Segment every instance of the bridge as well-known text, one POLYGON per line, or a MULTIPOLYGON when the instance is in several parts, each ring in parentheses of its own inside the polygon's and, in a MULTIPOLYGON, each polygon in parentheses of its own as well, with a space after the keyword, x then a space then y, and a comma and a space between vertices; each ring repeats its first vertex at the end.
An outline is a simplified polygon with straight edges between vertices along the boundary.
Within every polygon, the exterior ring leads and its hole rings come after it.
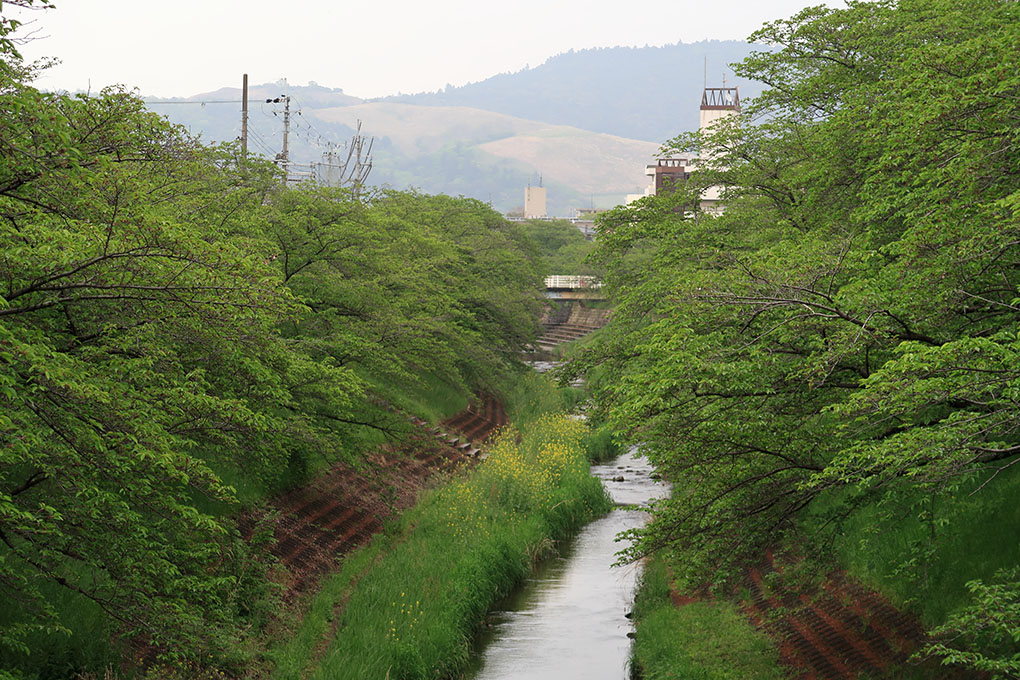
POLYGON ((574 300, 603 300, 607 298, 602 290, 603 284, 597 277, 581 275, 552 275, 545 278, 545 296, 551 299, 574 300))

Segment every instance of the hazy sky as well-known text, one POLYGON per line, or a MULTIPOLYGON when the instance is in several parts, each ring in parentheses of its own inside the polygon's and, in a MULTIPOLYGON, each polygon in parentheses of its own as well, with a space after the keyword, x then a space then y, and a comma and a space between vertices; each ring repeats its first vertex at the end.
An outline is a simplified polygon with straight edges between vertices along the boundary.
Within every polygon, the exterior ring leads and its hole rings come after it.
POLYGON ((186 96, 226 86, 238 86, 245 71, 253 84, 286 79, 294 85, 313 81, 361 97, 428 91, 479 80, 500 73, 538 65, 550 57, 573 48, 656 45, 712 39, 744 39, 765 21, 790 16, 810 0, 495 0, 379 0, 357 4, 338 0, 300 0, 293 2, 258 0, 55 0, 55 10, 27 13, 37 38, 21 47, 28 59, 51 56, 63 61, 37 83, 43 88, 77 90, 119 83, 138 88, 143 95, 186 96))

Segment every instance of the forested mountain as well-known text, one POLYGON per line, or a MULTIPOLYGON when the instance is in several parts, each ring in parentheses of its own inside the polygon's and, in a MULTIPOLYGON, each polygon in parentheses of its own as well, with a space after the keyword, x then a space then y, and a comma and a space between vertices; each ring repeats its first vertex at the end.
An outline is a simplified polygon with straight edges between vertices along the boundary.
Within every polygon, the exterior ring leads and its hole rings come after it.
POLYGON ((658 47, 613 47, 572 51, 552 57, 538 67, 494 76, 483 81, 458 87, 448 86, 442 91, 390 97, 386 100, 425 105, 468 106, 544 122, 567 125, 623 137, 661 143, 682 131, 695 130, 698 126, 700 96, 706 81, 709 86, 720 86, 723 80, 739 87, 743 98, 753 96, 761 91, 761 83, 735 76, 728 65, 743 60, 754 48, 746 42, 711 40, 688 44, 680 43, 658 47))

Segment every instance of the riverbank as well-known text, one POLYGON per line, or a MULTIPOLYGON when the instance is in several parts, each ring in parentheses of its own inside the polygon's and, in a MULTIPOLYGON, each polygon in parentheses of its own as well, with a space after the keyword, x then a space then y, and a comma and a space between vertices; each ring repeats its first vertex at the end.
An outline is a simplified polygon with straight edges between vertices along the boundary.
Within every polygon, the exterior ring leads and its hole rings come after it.
POLYGON ((300 627, 270 650, 266 659, 271 678, 408 678, 454 676, 466 667, 473 637, 485 612, 532 571, 533 565, 551 550, 556 542, 611 507, 600 481, 588 475, 588 458, 583 444, 587 431, 586 425, 564 416, 545 415, 526 425, 508 428, 491 448, 487 460, 466 476, 428 494, 365 549, 345 559, 342 571, 325 579, 300 627))
POLYGON ((977 478, 961 484, 955 503, 940 508, 938 517, 923 513, 932 507, 928 498, 904 498, 904 505, 922 510, 912 517, 906 506, 865 506, 857 519, 845 523, 835 540, 821 551, 808 540, 832 510, 845 500, 835 493, 803 523, 798 550, 767 551, 759 563, 747 566, 726 597, 711 599, 703 592, 694 597, 678 597, 661 563, 646 572, 634 612, 638 628, 635 649, 635 678, 687 677, 693 664, 703 678, 771 677, 742 667, 761 656, 776 660, 791 673, 825 680, 858 677, 934 678, 988 678, 980 670, 1016 678, 1015 661, 985 661, 982 669, 940 664, 941 651, 968 639, 960 634, 969 616, 983 621, 981 645, 1015 659, 1016 641, 1003 632, 1009 620, 995 618, 990 608, 1000 602, 1016 602, 1015 592, 997 583, 1017 559, 1015 531, 1020 515, 1014 499, 1020 486, 1020 472, 1013 469, 999 473, 998 485, 976 495, 987 479, 977 478), (961 583, 984 598, 979 607, 968 604, 971 594, 961 583), (755 639, 771 640, 771 648, 762 651, 750 642, 755 639))
POLYGON ((787 676, 780 668, 778 654, 768 638, 755 629, 736 606, 726 601, 706 601, 690 602, 679 608, 673 596, 668 570, 664 562, 657 558, 650 558, 645 567, 633 610, 633 618, 637 626, 632 663, 632 678, 643 680, 664 680, 668 678, 700 678, 704 680, 778 680, 787 676))

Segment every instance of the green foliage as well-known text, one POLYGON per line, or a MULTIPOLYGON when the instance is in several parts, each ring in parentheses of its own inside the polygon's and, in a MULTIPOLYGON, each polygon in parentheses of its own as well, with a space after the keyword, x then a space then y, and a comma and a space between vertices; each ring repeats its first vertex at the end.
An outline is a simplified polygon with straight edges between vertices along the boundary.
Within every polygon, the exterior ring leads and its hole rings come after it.
POLYGON ((751 56, 736 71, 769 84, 770 89, 709 133, 679 137, 669 147, 714 155, 672 196, 648 198, 601 219, 598 256, 619 302, 611 324, 575 365, 602 373, 591 387, 611 424, 637 442, 677 488, 675 497, 659 506, 632 555, 666 548, 681 579, 725 578, 735 565, 797 528, 804 511, 829 493, 845 491, 846 504, 827 516, 826 529, 838 529, 842 519, 876 503, 957 503, 960 484, 978 471, 994 472, 1015 462, 1020 451, 1018 332, 1020 132, 1018 128, 1020 10, 1016 3, 991 0, 968 2, 850 2, 845 9, 809 8, 790 19, 767 25, 751 38, 777 47, 751 56), (710 185, 723 187, 725 212, 717 217, 696 209, 701 193, 710 185))
MULTIPOLYGON (((1014 467, 1006 471, 978 473, 939 494, 932 492, 885 497, 882 502, 864 506, 839 523, 838 535, 824 545, 824 550, 835 554, 854 576, 881 590, 898 602, 911 605, 931 628, 940 625, 955 611, 970 604, 971 596, 966 584, 974 580, 991 580, 998 571, 1008 570, 1020 562, 1020 544, 1016 539, 1016 526, 1020 525, 1020 510, 1015 501, 1020 489, 1020 470, 1014 467)), ((820 497, 805 520, 805 532, 824 534, 824 526, 842 516, 847 508, 861 505, 853 489, 820 497)))
POLYGON ((594 463, 604 462, 612 459, 623 453, 623 448, 611 429, 604 425, 596 427, 589 425, 589 430, 585 438, 585 446, 589 460, 594 463))
POLYGON ((946 623, 932 631, 943 640, 930 644, 922 651, 926 654, 942 657, 945 664, 958 664, 990 673, 993 678, 1020 678, 1020 653, 1015 652, 1020 639, 1016 624, 1020 617, 1020 567, 996 573, 995 583, 986 584, 979 580, 968 582, 967 587, 974 596, 974 603, 951 616, 946 623))
POLYGON ((533 422, 543 415, 571 410, 575 403, 574 394, 571 390, 559 387, 548 375, 529 371, 512 382, 505 392, 505 405, 510 421, 528 423, 533 422))
POLYGON ((600 275, 600 271, 587 261, 588 256, 594 251, 594 243, 586 240, 578 228, 567 220, 530 220, 521 224, 522 233, 533 242, 542 258, 542 274, 547 275, 600 275))
POLYGON ((1 86, 3 164, 0 199, 0 404, 0 511, 2 538, 0 574, 6 597, 18 607, 0 637, 5 648, 25 651, 24 636, 63 628, 43 588, 54 582, 97 604, 130 636, 145 636, 174 655, 228 645, 239 633, 234 617, 244 607, 238 574, 253 570, 253 556, 224 523, 194 509, 194 493, 229 503, 232 493, 209 466, 215 460, 243 461, 256 475, 279 459, 273 436, 285 427, 264 407, 285 397, 274 326, 298 307, 275 283, 262 259, 252 254, 251 239, 231 236, 232 214, 257 196, 257 187, 241 188, 217 164, 218 158, 144 110, 136 98, 112 89, 95 98, 44 94, 13 79, 1 86))
POLYGON ((785 677, 772 644, 763 634, 753 628, 741 612, 728 602, 694 602, 677 608, 671 600, 668 570, 662 560, 650 560, 643 571, 632 615, 636 625, 636 636, 632 661, 632 677, 647 680, 678 678, 697 680, 738 680, 749 678, 765 680, 785 677))
POLYGON ((7 604, 0 620, 0 659, 5 667, 36 670, 38 655, 61 635, 71 635, 67 654, 54 652, 50 678, 83 669, 100 670, 107 657, 77 643, 86 627, 152 650, 167 664, 235 670, 246 661, 244 640, 267 621, 274 601, 265 544, 241 541, 230 513, 308 476, 316 466, 401 434, 408 421, 386 399, 410 384, 422 390, 438 382, 461 394, 516 370, 516 352, 533 338, 538 312, 538 274, 518 230, 478 201, 391 192, 356 201, 343 191, 314 187, 284 188, 274 167, 239 155, 236 146, 207 148, 152 113, 132 94, 114 88, 93 96, 44 93, 30 85, 34 71, 21 63, 9 41, 11 21, 0 29, 0 280, 0 593, 7 604))

